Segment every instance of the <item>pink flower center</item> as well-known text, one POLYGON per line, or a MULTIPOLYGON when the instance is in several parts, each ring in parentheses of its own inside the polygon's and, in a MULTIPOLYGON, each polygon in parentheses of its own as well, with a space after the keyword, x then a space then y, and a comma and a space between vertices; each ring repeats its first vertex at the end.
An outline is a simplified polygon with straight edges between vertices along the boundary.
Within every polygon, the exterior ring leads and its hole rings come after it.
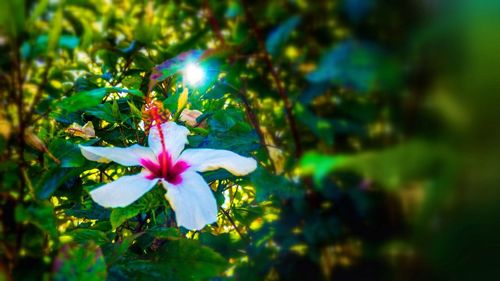
POLYGON ((189 168, 189 164, 184 161, 178 161, 174 164, 170 155, 166 150, 158 155, 158 161, 156 162, 143 158, 140 161, 141 165, 148 170, 149 174, 147 177, 150 180, 158 178, 163 179, 172 184, 177 185, 182 183, 182 173, 189 168))

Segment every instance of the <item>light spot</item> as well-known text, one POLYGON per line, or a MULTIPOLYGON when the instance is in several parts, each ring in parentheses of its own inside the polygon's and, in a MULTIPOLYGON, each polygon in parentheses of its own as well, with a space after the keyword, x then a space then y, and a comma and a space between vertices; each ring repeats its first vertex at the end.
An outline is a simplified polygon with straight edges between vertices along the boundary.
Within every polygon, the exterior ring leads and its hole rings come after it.
POLYGON ((204 79, 205 75, 204 71, 203 70, 199 65, 193 63, 189 63, 186 67, 184 71, 184 76, 185 80, 189 85, 194 86, 198 84, 204 79))

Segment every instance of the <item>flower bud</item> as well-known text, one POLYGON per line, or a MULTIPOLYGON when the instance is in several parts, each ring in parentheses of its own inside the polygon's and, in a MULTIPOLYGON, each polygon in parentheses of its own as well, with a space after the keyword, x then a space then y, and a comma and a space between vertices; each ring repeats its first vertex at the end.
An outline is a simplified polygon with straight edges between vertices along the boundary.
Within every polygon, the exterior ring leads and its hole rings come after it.
POLYGON ((205 120, 200 123, 202 124, 198 124, 197 119, 197 118, 203 114, 201 111, 195 110, 184 109, 181 114, 180 116, 180 120, 184 122, 188 125, 192 127, 196 127, 199 126, 205 128, 206 126, 206 122, 205 120))

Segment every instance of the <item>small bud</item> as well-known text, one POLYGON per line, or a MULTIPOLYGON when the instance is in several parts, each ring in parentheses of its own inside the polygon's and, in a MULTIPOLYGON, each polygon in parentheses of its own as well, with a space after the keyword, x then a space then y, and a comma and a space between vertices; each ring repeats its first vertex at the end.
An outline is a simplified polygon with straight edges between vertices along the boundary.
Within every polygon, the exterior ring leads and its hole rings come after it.
POLYGON ((47 154, 52 160, 58 164, 60 164, 60 160, 55 157, 48 149, 42 140, 34 133, 32 128, 30 127, 25 130, 24 135, 25 142, 30 146, 42 152, 47 153, 47 154))
POLYGON ((205 120, 200 123, 202 124, 198 124, 197 119, 197 118, 203 114, 201 111, 195 110, 184 109, 181 114, 180 116, 180 120, 184 122, 188 125, 192 127, 196 127, 199 126, 205 128, 206 126, 206 122, 205 120))
POLYGON ((45 145, 41 139, 34 133, 32 128, 30 127, 25 130, 24 139, 25 137, 25 142, 30 146, 42 152, 45 152, 47 149, 45 145))

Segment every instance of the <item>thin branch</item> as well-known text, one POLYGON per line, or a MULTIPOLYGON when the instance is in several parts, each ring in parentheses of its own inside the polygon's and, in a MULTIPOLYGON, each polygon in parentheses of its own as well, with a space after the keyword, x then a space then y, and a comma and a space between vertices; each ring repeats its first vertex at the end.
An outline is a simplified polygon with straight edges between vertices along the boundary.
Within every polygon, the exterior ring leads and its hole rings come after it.
POLYGON ((122 80, 125 78, 125 72, 129 70, 128 69, 130 66, 133 60, 134 55, 133 54, 128 57, 124 66, 118 78, 111 83, 114 87, 115 86, 123 81, 122 80))
MULTIPOLYGON (((25 139, 25 131, 26 127, 24 117, 24 95, 23 86, 24 80, 22 76, 21 59, 18 44, 14 44, 13 54, 14 64, 14 74, 13 72, 14 89, 12 89, 18 93, 15 96, 19 126, 18 137, 18 151, 19 161, 18 165, 20 181, 18 192, 18 198, 16 202, 16 206, 23 203, 25 192, 26 182, 22 171, 26 165, 25 163, 24 152, 26 144, 25 139)), ((21 246, 24 229, 23 224, 19 223, 16 226, 16 241, 15 245, 16 253, 19 253, 21 246)))
POLYGON ((211 8, 208 0, 204 0, 204 7, 206 11, 207 15, 208 21, 213 31, 222 45, 224 46, 225 44, 225 40, 222 34, 219 23, 214 15, 213 11, 211 8))
POLYGON ((267 153, 272 167, 276 172, 276 167, 268 149, 267 150, 268 145, 266 143, 264 135, 261 128, 260 123, 257 117, 250 104, 250 102, 247 97, 247 88, 246 86, 241 90, 228 83, 224 83, 229 87, 236 93, 244 105, 247 116, 250 121, 255 129, 260 141, 260 143, 265 149, 267 153))
POLYGON ((296 150, 295 153, 296 158, 299 158, 302 154, 302 148, 298 131, 295 119, 292 110, 293 107, 291 102, 288 97, 281 80, 272 62, 269 54, 267 53, 266 48, 256 21, 249 9, 246 1, 242 1, 246 19, 251 27, 253 33, 256 39, 261 52, 264 54, 262 58, 267 67, 276 86, 279 94, 284 103, 286 116, 289 124, 296 150))
MULTIPOLYGON (((124 66, 122 69, 120 74, 116 80, 114 80, 110 83, 113 87, 117 85, 122 82, 122 81, 125 77, 125 73, 128 69, 130 66, 132 62, 133 55, 132 55, 127 58, 124 66)), ((102 102, 106 101, 107 99, 111 94, 112 93, 107 93, 103 99, 102 102)))
MULTIPOLYGON (((248 119, 249 119, 256 131, 260 141, 261 145, 265 148, 272 167, 275 171, 277 169, 273 160, 270 156, 270 151, 265 147, 267 147, 264 135, 261 129, 258 118, 253 110, 247 97, 247 91, 246 82, 243 90, 238 89, 228 83, 224 83, 232 89, 233 89, 243 103, 247 114, 248 119)), ((223 46, 225 45, 225 40, 220 30, 220 26, 211 9, 208 0, 204 1, 205 8, 207 11, 208 19, 213 31, 216 35, 218 39, 223 46)))
POLYGON ((221 207, 219 208, 229 221, 238 234, 242 240, 246 240, 246 239, 240 231, 236 225, 233 219, 232 219, 227 211, 221 207))

